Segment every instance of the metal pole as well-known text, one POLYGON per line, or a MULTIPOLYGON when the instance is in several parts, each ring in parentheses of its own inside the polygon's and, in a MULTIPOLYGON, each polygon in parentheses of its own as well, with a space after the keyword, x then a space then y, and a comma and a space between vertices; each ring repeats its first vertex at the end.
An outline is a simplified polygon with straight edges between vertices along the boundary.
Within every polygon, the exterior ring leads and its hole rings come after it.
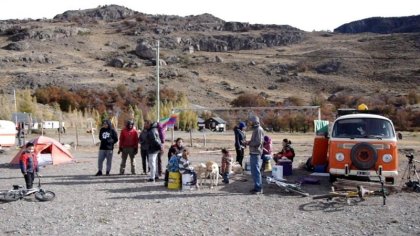
POLYGON ((160 89, 159 72, 159 60, 160 62, 159 55, 159 40, 157 40, 156 60, 156 70, 157 88, 157 122, 161 121, 160 120, 160 89))
POLYGON ((318 120, 321 120, 321 107, 318 107, 318 120))
POLYGON ((17 107, 16 92, 14 88, 13 93, 14 97, 14 101, 15 115, 15 125, 17 125, 17 114, 18 116, 17 111, 17 107))

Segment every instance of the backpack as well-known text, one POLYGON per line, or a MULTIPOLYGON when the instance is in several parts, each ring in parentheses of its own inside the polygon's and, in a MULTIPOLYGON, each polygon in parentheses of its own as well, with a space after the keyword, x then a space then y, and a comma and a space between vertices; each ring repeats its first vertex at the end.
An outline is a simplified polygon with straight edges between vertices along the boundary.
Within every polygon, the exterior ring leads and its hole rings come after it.
POLYGON ((175 155, 171 157, 168 163, 167 168, 169 172, 175 172, 179 171, 179 163, 180 157, 179 157, 175 155))

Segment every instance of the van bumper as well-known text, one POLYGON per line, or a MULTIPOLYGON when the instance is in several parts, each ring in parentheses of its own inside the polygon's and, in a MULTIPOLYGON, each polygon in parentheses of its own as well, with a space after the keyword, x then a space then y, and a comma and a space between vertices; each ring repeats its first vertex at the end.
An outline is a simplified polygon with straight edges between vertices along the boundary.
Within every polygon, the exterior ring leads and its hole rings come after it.
MULTIPOLYGON (((376 171, 370 170, 349 170, 347 176, 362 176, 366 177, 373 176, 378 176, 378 174, 376 171)), ((346 175, 346 173, 345 169, 342 169, 330 168, 329 172, 333 175, 346 175)), ((388 171, 382 170, 382 176, 385 177, 396 177, 398 176, 398 172, 397 170, 393 171, 388 171)))

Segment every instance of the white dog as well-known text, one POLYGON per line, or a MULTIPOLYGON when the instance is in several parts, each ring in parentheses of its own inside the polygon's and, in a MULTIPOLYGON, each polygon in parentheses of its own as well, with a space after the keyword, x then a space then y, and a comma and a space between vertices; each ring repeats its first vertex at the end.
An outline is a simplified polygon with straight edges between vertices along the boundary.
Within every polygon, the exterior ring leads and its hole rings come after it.
POLYGON ((210 176, 210 188, 213 188, 213 186, 217 186, 218 185, 219 173, 219 167, 217 163, 213 161, 208 161, 206 164, 206 172, 205 177, 210 176))
POLYGON ((200 163, 194 167, 194 169, 197 175, 197 182, 198 186, 201 186, 203 179, 205 179, 207 178, 206 171, 207 173, 207 168, 205 164, 204 163, 200 163))
POLYGON ((244 173, 244 169, 242 167, 239 163, 240 162, 234 162, 232 165, 232 173, 235 174, 242 174, 244 173))

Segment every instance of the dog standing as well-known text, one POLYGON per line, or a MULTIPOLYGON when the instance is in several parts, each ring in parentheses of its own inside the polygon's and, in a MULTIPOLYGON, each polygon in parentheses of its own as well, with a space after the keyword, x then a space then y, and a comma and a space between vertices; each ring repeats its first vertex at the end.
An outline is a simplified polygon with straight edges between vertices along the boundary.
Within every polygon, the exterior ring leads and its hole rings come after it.
POLYGON ((194 169, 197 175, 197 182, 198 186, 201 186, 204 178, 205 180, 207 177, 207 168, 205 164, 204 163, 200 163, 194 167, 194 169))
POLYGON ((213 188, 213 186, 217 186, 218 185, 219 173, 219 167, 217 163, 213 161, 208 161, 206 164, 206 170, 205 177, 210 176, 210 188, 213 188))

